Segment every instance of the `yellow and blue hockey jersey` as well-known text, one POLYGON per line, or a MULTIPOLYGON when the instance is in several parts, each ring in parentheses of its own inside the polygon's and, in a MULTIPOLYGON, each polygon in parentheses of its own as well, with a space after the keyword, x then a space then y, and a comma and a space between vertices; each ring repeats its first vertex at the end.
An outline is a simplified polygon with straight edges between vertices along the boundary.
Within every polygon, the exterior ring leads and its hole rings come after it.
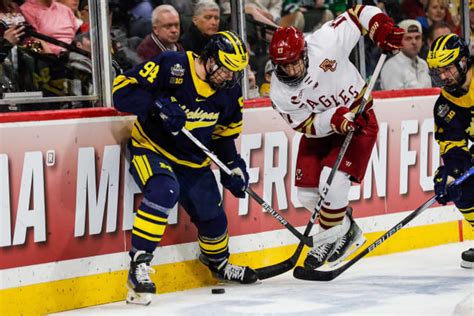
POLYGON ((132 147, 147 149, 157 153, 177 164, 193 168, 200 168, 210 165, 210 159, 182 133, 174 136, 164 129, 154 101, 159 98, 167 98, 174 97, 186 114, 187 118, 185 127, 208 148, 212 148, 216 141, 237 138, 242 131, 242 116, 243 100, 240 86, 236 85, 229 89, 213 90, 208 83, 197 77, 195 70, 195 59, 199 57, 191 52, 165 52, 115 78, 113 88, 114 106, 121 111, 136 114, 137 118, 132 131, 131 143, 132 147))
POLYGON ((452 168, 457 168, 463 171, 473 165, 474 153, 474 145, 469 145, 469 141, 474 142, 474 80, 472 80, 468 92, 459 96, 454 96, 443 89, 439 97, 436 102, 434 109, 435 131, 435 138, 440 147, 440 152, 445 165, 449 165, 452 168))

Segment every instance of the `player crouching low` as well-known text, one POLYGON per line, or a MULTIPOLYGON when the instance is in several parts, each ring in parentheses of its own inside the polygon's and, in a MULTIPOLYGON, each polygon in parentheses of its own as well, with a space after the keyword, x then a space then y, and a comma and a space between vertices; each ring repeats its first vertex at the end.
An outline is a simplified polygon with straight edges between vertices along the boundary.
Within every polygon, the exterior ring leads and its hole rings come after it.
POLYGON ((366 241, 362 232, 353 219, 348 207, 351 181, 359 183, 364 176, 372 150, 377 138, 378 125, 370 97, 362 114, 355 117, 366 87, 365 82, 354 65, 349 60, 350 53, 363 34, 368 33, 372 40, 385 51, 396 51, 400 48, 404 31, 394 25, 393 21, 377 7, 358 5, 323 25, 319 30, 304 38, 302 32, 292 27, 279 28, 274 33, 270 46, 270 57, 274 65, 271 83, 270 96, 274 107, 294 130, 303 134, 299 145, 295 176, 295 184, 299 201, 309 210, 314 210, 337 158, 345 138, 350 131, 354 131, 353 137, 334 177, 319 211, 320 233, 315 238, 316 243, 308 253, 304 266, 309 269, 315 269, 327 262, 336 264, 358 248, 366 241))
POLYGON ((165 231, 169 214, 178 201, 185 210, 198 230, 198 237, 201 254, 200 259, 219 280, 248 284, 258 281, 256 272, 248 267, 231 264, 229 258, 227 218, 222 205, 222 198, 210 165, 210 160, 181 130, 185 128, 216 155, 233 172, 232 176, 221 172, 221 184, 238 198, 244 198, 249 179, 245 162, 236 151, 235 140, 241 133, 243 100, 239 80, 248 63, 248 53, 244 43, 234 32, 224 31, 213 35, 200 56, 187 52, 165 52, 145 62, 115 79, 113 88, 114 104, 117 109, 137 115, 128 147, 131 154, 130 171, 145 196, 138 208, 133 225, 130 255, 131 261, 128 279, 129 294, 126 302, 138 304, 149 304, 157 289, 150 277, 153 252, 159 244, 165 231))
MULTIPOLYGON (((474 232, 474 177, 469 178, 460 185, 449 186, 449 183, 474 166, 474 145, 468 142, 474 142, 474 115, 473 96, 474 92, 473 69, 473 58, 470 53, 468 44, 461 38, 455 34, 449 34, 437 38, 432 44, 427 57, 427 61, 432 79, 437 85, 443 87, 434 107, 435 138, 440 148, 440 154, 444 164, 438 168, 434 178, 434 187, 438 202, 444 205, 452 201, 462 214, 464 218, 471 226, 474 232)), ((461 259, 461 267, 474 269, 474 247, 462 252, 461 259)))

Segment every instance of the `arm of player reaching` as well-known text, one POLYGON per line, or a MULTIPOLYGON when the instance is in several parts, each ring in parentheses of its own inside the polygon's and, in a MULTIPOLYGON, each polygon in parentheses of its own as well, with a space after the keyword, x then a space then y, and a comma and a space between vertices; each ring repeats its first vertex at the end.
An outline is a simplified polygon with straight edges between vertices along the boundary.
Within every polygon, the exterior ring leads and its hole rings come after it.
MULTIPOLYGON (((339 25, 343 26, 345 20, 352 21, 346 25, 354 25, 359 29, 360 34, 364 35, 368 33, 370 38, 384 51, 392 52, 401 49, 401 42, 404 32, 404 30, 396 26, 393 20, 379 9, 380 8, 374 6, 356 5, 335 19, 329 26, 338 29, 339 25)), ((352 49, 355 44, 345 39, 346 45, 344 47, 352 49)), ((340 33, 347 37, 348 32, 345 30, 340 33)))

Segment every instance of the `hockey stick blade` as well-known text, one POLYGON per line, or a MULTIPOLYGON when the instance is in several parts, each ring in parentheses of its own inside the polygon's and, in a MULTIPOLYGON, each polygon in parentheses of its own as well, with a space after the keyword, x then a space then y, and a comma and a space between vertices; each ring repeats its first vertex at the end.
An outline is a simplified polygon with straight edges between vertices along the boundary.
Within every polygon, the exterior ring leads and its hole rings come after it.
POLYGON ((270 278, 284 273, 294 268, 303 249, 304 244, 300 241, 296 250, 291 257, 279 263, 272 265, 260 268, 255 270, 259 279, 262 280, 270 278))
POLYGON ((436 201, 436 197, 432 197, 420 207, 414 211, 400 222, 389 230, 379 238, 361 252, 355 257, 347 263, 339 268, 332 270, 328 271, 324 271, 312 270, 301 267, 296 267, 294 271, 293 276, 298 279, 313 281, 331 281, 337 277, 361 259, 371 252, 377 247, 401 229, 413 219, 430 206, 436 201))
MULTIPOLYGON (((315 281, 331 281, 348 269, 353 265, 388 239, 405 226, 412 220, 433 204, 436 200, 436 196, 433 196, 427 201, 389 230, 379 238, 344 265, 336 269, 328 271, 309 270, 303 267, 296 267, 293 274, 295 278, 304 280, 315 281)), ((454 186, 459 185, 468 178, 474 175, 474 167, 472 167, 461 176, 454 181, 450 186, 454 186)))

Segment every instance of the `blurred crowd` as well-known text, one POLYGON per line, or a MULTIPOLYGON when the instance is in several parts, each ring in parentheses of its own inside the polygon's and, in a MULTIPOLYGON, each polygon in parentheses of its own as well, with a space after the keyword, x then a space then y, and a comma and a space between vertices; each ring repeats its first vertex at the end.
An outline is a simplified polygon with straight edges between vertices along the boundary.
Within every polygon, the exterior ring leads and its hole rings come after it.
MULTIPOLYGON (((90 20, 88 0, 0 0, 0 61, 0 94, 27 91, 41 91, 43 96, 79 96, 90 95, 93 90, 91 48, 91 29, 96 26, 90 20)), ((114 70, 116 74, 166 50, 182 51, 189 50, 199 54, 212 34, 230 28, 231 0, 209 0, 108 0, 110 33, 114 70)), ((377 5, 391 17, 406 31, 401 52, 388 60, 384 66, 378 85, 379 89, 389 90, 433 87, 425 60, 430 45, 436 37, 450 32, 461 33, 460 20, 460 0, 364 0, 364 4, 377 5)), ((279 26, 294 26, 306 33, 312 32, 356 3, 339 0, 244 0, 246 35, 251 58, 248 71, 249 87, 248 98, 268 96, 273 67, 268 58, 268 45, 274 30, 279 26)), ((370 74, 381 52, 367 39, 365 58, 366 73, 370 74)), ((64 108, 94 106, 89 102, 65 102, 61 104, 47 105, 42 108, 64 108)), ((470 12, 471 30, 474 26, 474 13, 470 12)))

